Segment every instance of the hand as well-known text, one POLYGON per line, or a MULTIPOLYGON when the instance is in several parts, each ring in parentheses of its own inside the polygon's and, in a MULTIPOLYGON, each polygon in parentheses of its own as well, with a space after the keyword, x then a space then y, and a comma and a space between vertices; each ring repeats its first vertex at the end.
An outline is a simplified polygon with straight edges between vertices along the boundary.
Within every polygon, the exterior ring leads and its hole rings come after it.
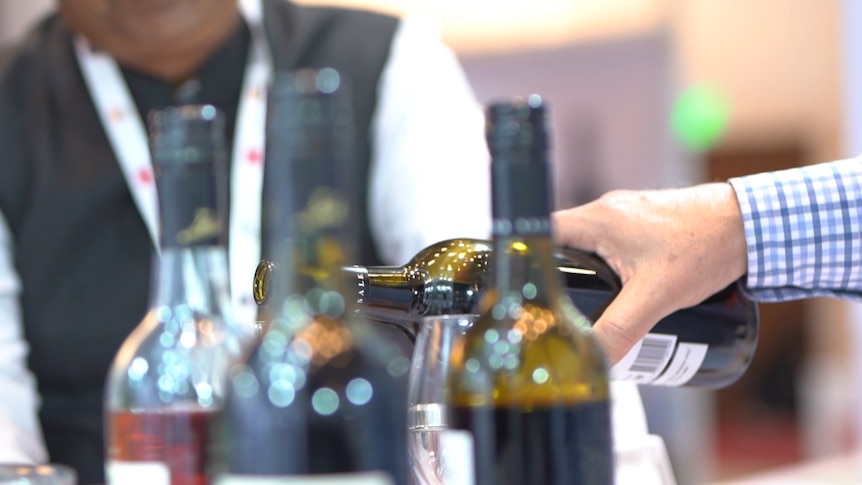
POLYGON ((588 204, 552 213, 556 243, 594 252, 606 260, 621 278, 624 287, 593 327, 595 334, 606 350, 612 364, 617 362, 661 319, 677 310, 698 304, 747 273, 747 250, 741 214, 733 188, 727 183, 711 183, 684 188, 652 191, 613 191, 588 204))

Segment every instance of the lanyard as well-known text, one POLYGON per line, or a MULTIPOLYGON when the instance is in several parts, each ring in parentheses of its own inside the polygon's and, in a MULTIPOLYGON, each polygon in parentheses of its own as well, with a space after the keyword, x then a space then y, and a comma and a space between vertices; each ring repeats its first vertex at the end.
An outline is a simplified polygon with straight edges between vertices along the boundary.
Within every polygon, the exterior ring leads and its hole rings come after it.
MULTIPOLYGON (((229 234, 230 246, 228 250, 232 302, 237 321, 249 323, 256 318, 256 309, 252 295, 252 278, 260 257, 260 219, 265 139, 266 95, 273 68, 262 20, 262 3, 258 0, 240 0, 239 7, 251 31, 251 44, 238 107, 231 165, 231 204, 229 218, 229 234)), ((75 41, 75 50, 85 82, 131 193, 153 240, 154 246, 158 249, 158 203, 146 130, 119 67, 113 59, 105 54, 93 51, 84 37, 78 36, 75 41)))

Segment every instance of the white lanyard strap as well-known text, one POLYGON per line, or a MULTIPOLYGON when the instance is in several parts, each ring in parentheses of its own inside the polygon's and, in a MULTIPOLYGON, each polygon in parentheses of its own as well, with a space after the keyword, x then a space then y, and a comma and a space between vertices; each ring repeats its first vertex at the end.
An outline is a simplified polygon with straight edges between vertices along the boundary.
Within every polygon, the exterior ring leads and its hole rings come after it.
MULTIPOLYGON (((237 319, 251 323, 257 314, 252 294, 252 277, 260 256, 260 218, 265 140, 266 94, 273 72, 272 61, 263 26, 260 0, 240 0, 239 7, 251 32, 251 44, 238 106, 232 155, 229 257, 232 300, 237 319)), ((109 55, 92 51, 86 39, 79 36, 75 42, 75 49, 85 82, 131 193, 152 238, 155 248, 159 248, 158 219, 158 202, 146 130, 118 65, 109 55)))

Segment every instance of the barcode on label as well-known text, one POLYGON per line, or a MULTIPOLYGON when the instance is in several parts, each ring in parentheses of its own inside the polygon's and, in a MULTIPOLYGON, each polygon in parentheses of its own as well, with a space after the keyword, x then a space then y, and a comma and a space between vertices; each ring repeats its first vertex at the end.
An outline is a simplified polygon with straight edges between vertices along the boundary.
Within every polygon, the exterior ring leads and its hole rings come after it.
POLYGON ((653 335, 649 334, 644 337, 641 346, 634 362, 629 369, 632 372, 655 374, 659 373, 667 363, 674 346, 676 339, 667 337, 662 335, 653 335))
POLYGON ((615 380, 623 380, 632 381, 643 384, 649 383, 656 379, 666 369, 671 358, 674 354, 677 344, 677 336, 670 334, 658 334, 650 333, 635 345, 611 370, 611 377, 615 380))

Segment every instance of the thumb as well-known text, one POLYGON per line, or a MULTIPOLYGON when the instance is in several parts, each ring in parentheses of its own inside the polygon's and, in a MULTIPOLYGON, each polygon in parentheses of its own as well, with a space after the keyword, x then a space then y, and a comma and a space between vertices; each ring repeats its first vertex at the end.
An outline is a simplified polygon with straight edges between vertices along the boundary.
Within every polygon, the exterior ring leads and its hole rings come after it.
POLYGON ((639 340, 641 340, 658 321, 669 313, 662 302, 661 293, 657 287, 655 281, 645 282, 630 280, 622 289, 596 322, 593 327, 593 334, 602 346, 607 354, 611 365, 615 364, 621 360, 639 340))

